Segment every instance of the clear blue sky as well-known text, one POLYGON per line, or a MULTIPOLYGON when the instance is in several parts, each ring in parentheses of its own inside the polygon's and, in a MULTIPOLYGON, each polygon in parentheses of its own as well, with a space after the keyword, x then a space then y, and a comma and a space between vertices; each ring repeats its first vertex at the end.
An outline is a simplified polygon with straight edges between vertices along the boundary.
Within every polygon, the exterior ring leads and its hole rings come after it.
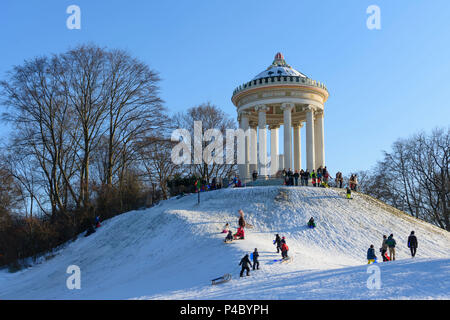
MULTIPOLYGON (((436 126, 449 126, 450 119, 450 0, 419 1, 407 0, 277 1, 249 0, 130 1, 70 0, 36 1, 2 0, 0 10, 0 78, 13 66, 37 55, 62 52, 77 44, 89 42, 108 47, 125 49, 161 73, 161 95, 170 111, 174 113, 210 100, 236 119, 236 113, 230 99, 234 88, 259 73, 271 63, 276 52, 281 51, 290 65, 314 79, 324 82, 330 91, 330 97, 326 105, 325 122, 326 162, 331 172, 367 169, 382 157, 382 150, 389 150, 393 141, 421 130, 429 131, 436 126), (81 9, 81 30, 66 29, 66 7, 76 3, 81 9), (368 30, 366 8, 373 3, 381 8, 381 30, 368 30)), ((8 136, 8 128, 2 124, 0 134, 3 139, 8 136)))

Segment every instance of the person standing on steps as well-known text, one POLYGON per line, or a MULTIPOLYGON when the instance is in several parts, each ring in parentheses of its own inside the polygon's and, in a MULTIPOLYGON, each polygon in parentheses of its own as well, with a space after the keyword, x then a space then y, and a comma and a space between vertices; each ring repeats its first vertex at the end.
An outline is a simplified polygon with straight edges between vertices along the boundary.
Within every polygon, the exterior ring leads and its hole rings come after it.
POLYGON ((239 265, 242 266, 241 272, 240 273, 240 277, 244 277, 243 276, 244 271, 246 271, 246 275, 248 276, 250 275, 250 271, 249 264, 251 268, 252 266, 252 265, 249 259, 249 255, 247 253, 241 260, 239 265))
POLYGON ((259 259, 259 254, 257 250, 257 249, 256 247, 253 253, 253 270, 255 270, 255 267, 258 271, 259 269, 259 264, 258 257, 259 259))
POLYGON ((393 234, 391 234, 386 241, 386 243, 388 246, 389 251, 389 255, 390 261, 394 261, 395 259, 395 250, 396 242, 394 238, 393 239, 393 234))
POLYGON ((293 175, 295 183, 294 182, 295 186, 298 186, 298 180, 300 175, 298 171, 299 170, 295 170, 295 173, 293 175))
POLYGON ((280 234, 276 234, 276 237, 274 241, 274 244, 276 244, 277 253, 279 253, 281 249, 281 239, 279 235, 280 234))
POLYGON ((386 244, 387 238, 387 236, 385 235, 383 235, 383 239, 381 248, 380 249, 381 254, 383 259, 383 263, 384 262, 388 261, 388 259, 386 259, 386 253, 388 249, 388 245, 386 244))
POLYGON ((416 252, 418 245, 417 237, 415 235, 414 231, 411 231, 411 233, 409 237, 408 238, 408 247, 409 247, 411 252, 412 258, 414 258, 416 254, 416 252))

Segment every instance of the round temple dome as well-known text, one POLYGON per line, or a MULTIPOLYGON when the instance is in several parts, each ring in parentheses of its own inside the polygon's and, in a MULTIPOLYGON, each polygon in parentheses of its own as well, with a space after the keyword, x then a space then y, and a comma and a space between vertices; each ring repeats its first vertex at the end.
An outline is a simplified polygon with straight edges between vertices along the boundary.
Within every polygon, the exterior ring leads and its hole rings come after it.
POLYGON ((307 76, 298 71, 294 69, 289 65, 286 62, 282 53, 278 52, 275 56, 273 63, 264 71, 260 73, 251 80, 255 80, 267 77, 276 76, 298 76, 303 78, 307 78, 307 76))

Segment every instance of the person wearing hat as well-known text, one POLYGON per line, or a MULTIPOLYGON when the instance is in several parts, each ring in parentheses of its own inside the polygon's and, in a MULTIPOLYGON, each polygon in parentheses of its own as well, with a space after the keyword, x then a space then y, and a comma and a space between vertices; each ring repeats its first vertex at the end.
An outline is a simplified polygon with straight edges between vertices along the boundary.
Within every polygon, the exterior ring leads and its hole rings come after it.
POLYGON ((281 239, 279 235, 280 234, 276 234, 276 237, 274 241, 274 246, 276 243, 277 253, 279 253, 281 249, 281 239))
POLYGON ((416 254, 416 252, 418 245, 417 239, 415 235, 414 231, 411 231, 411 233, 409 237, 408 238, 408 247, 409 247, 411 252, 412 258, 414 258, 416 254))
POLYGON ((257 249, 256 247, 252 255, 253 259, 253 270, 255 270, 255 267, 258 271, 259 269, 259 264, 258 257, 259 259, 259 254, 257 250, 257 249))
POLYGON ((244 277, 243 276, 244 271, 246 271, 246 275, 248 276, 250 275, 250 271, 249 264, 251 268, 252 266, 252 265, 249 259, 249 255, 247 253, 241 260, 239 265, 242 266, 241 272, 240 273, 240 277, 244 277))
POLYGON ((380 249, 381 254, 383 259, 383 262, 389 261, 386 257, 386 253, 388 249, 388 245, 386 244, 387 238, 387 236, 385 235, 383 235, 383 239, 381 248, 380 249))
POLYGON ((395 259, 395 250, 396 242, 394 238, 393 239, 393 234, 391 234, 386 241, 386 243, 388 247, 389 251, 389 255, 390 261, 394 261, 395 259))
POLYGON ((367 255, 368 264, 374 263, 375 262, 377 257, 376 257, 373 243, 368 250, 367 255))
POLYGON ((288 257, 288 253, 289 249, 285 241, 285 239, 283 236, 281 249, 282 253, 282 259, 287 259, 288 257))

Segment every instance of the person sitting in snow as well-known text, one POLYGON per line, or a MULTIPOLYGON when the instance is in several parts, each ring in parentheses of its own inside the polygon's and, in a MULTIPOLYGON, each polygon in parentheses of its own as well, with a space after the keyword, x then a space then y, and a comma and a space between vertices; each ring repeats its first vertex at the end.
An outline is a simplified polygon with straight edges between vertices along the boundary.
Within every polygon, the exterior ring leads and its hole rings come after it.
POLYGON ((229 229, 229 223, 226 223, 226 224, 223 229, 222 233, 228 233, 229 229))
POLYGON ((95 220, 96 228, 99 228, 101 226, 100 221, 100 217, 98 216, 96 216, 95 220))
POLYGON ((225 242, 234 240, 233 239, 233 237, 232 232, 233 231, 229 230, 227 235, 224 241, 225 242))
POLYGON ((240 277, 243 277, 244 270, 246 270, 247 277, 248 276, 250 275, 250 269, 248 265, 250 265, 251 268, 252 266, 252 264, 249 259, 249 255, 247 253, 241 260, 239 264, 242 268, 240 273, 240 277))
POLYGON ((315 228, 316 226, 315 222, 313 217, 311 217, 307 224, 309 228, 315 228))
MULTIPOLYGON (((284 259, 288 259, 288 253, 289 249, 285 241, 282 244, 281 248, 282 254, 282 258, 284 259)), ((284 241, 284 236, 283 239, 284 241)))
POLYGON ((244 229, 241 227, 239 227, 236 233, 236 234, 233 235, 234 239, 244 239, 244 229))
POLYGON ((368 264, 374 263, 375 262, 377 258, 375 254, 374 245, 371 245, 369 249, 368 248, 367 256, 368 264))
POLYGON ((281 239, 279 235, 280 234, 276 234, 276 237, 274 241, 274 245, 276 244, 277 253, 279 253, 281 249, 281 239))
POLYGON ((348 186, 346 191, 346 195, 347 199, 351 199, 351 190, 349 186, 348 186))

